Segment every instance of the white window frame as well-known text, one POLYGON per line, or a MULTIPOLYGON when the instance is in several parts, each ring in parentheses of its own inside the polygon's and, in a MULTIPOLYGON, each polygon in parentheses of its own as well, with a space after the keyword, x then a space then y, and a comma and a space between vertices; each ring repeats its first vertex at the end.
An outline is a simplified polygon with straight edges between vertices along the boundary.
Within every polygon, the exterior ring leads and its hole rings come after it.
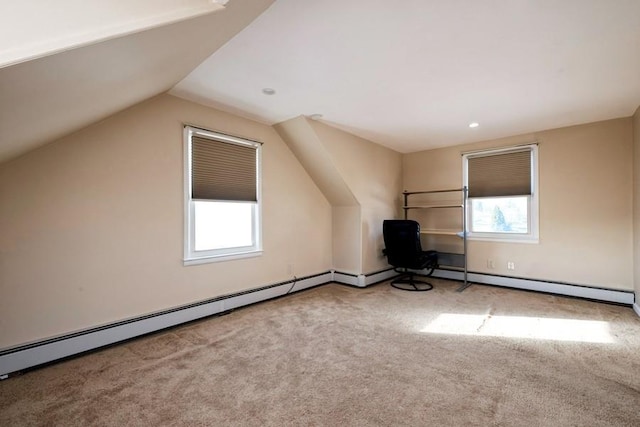
POLYGON ((261 195, 262 144, 258 142, 192 126, 184 125, 184 132, 184 233, 184 265, 191 265, 254 257, 262 255, 262 229, 261 225, 262 211, 261 195), (249 202, 219 201, 227 203, 249 203, 253 204, 252 213, 252 237, 253 245, 247 246, 195 251, 195 206, 192 197, 192 182, 191 178, 192 162, 191 140, 194 135, 223 142, 251 147, 256 149, 256 171, 257 181, 256 186, 257 202, 249 202))
POLYGON ((539 243, 539 180, 538 157, 538 143, 530 144, 494 149, 474 151, 462 154, 463 170, 463 185, 468 187, 468 159, 473 157, 486 156, 517 151, 521 151, 523 148, 531 150, 531 180, 532 188, 531 195, 527 196, 528 206, 528 233, 498 232, 471 232, 472 218, 472 207, 471 198, 468 199, 466 205, 466 219, 467 239, 472 240, 503 242, 534 243, 539 243))

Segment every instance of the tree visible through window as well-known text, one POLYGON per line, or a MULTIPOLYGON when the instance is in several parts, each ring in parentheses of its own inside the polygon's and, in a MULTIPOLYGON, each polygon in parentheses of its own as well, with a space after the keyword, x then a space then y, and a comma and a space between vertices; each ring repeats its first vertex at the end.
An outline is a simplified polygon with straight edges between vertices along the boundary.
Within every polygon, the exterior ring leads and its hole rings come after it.
POLYGON ((501 210, 499 206, 495 205, 493 210, 492 225, 493 230, 500 231, 510 231, 511 229, 510 225, 506 223, 504 215, 501 210))
POLYGON ((527 197, 500 197, 496 198, 474 198, 470 199, 471 213, 472 218, 470 231, 475 232, 493 232, 516 233, 528 233, 529 226, 528 221, 528 202, 527 197))

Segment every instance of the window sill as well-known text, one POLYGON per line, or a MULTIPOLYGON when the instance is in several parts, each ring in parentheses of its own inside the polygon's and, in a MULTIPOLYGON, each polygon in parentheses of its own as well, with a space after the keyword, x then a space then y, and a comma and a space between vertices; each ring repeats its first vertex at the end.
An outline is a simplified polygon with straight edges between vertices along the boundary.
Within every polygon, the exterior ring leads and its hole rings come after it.
POLYGON ((539 244, 539 238, 537 237, 510 236, 508 237, 480 236, 474 235, 474 236, 467 234, 467 240, 472 241, 484 241, 504 243, 516 243, 535 244, 539 244))
POLYGON ((196 265, 210 263, 226 261, 256 257, 260 256, 264 253, 262 250, 238 253, 219 255, 186 258, 182 261, 184 266, 196 265))

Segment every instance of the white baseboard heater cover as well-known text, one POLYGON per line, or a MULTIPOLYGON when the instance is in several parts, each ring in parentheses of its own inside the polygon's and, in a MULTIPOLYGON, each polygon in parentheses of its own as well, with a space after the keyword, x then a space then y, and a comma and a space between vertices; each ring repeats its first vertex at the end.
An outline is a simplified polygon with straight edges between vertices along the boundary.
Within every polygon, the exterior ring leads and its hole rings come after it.
MULTIPOLYGON (((398 275, 393 268, 363 275, 332 271, 266 286, 232 295, 224 296, 168 310, 85 330, 0 351, 0 379, 6 378, 8 374, 85 352, 191 321, 225 312, 233 309, 282 296, 290 293, 333 282, 358 287, 364 287, 389 279, 398 275)), ((640 306, 634 302, 634 294, 631 292, 525 279, 469 273, 469 281, 474 283, 508 287, 630 305, 640 317, 640 306)), ((433 277, 457 280, 462 280, 464 273, 451 270, 438 269, 433 273, 433 277)))
POLYGON ((224 296, 172 309, 102 326, 0 351, 0 380, 8 374, 102 347, 191 321, 225 312, 240 307, 282 296, 294 292, 329 283, 334 279, 331 271, 320 274, 280 283, 228 296, 224 296))
POLYGON ((387 280, 398 275, 399 274, 390 268, 385 270, 364 274, 357 274, 334 271, 333 274, 333 281, 343 284, 358 287, 364 287, 387 280))
MULTIPOLYGON (((468 272, 468 282, 472 283, 482 284, 534 291, 560 295, 578 297, 587 299, 628 305, 630 306, 634 304, 634 293, 630 291, 617 290, 554 282, 530 279, 527 279, 468 272)), ((463 281, 463 272, 454 270, 436 269, 433 274, 433 277, 463 281)))

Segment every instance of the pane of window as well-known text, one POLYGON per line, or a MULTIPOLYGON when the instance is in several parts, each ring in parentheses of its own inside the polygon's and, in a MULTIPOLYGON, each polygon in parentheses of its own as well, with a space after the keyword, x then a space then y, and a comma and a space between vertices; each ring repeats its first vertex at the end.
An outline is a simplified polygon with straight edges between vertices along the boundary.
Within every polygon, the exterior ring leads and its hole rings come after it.
POLYGON ((195 225, 194 241, 196 251, 253 246, 253 203, 249 203, 205 201, 194 201, 195 225))
POLYGON ((528 227, 528 196, 519 196, 515 197, 477 198, 470 199, 471 203, 471 232, 477 232, 506 233, 520 233, 525 234, 529 232, 528 227))

